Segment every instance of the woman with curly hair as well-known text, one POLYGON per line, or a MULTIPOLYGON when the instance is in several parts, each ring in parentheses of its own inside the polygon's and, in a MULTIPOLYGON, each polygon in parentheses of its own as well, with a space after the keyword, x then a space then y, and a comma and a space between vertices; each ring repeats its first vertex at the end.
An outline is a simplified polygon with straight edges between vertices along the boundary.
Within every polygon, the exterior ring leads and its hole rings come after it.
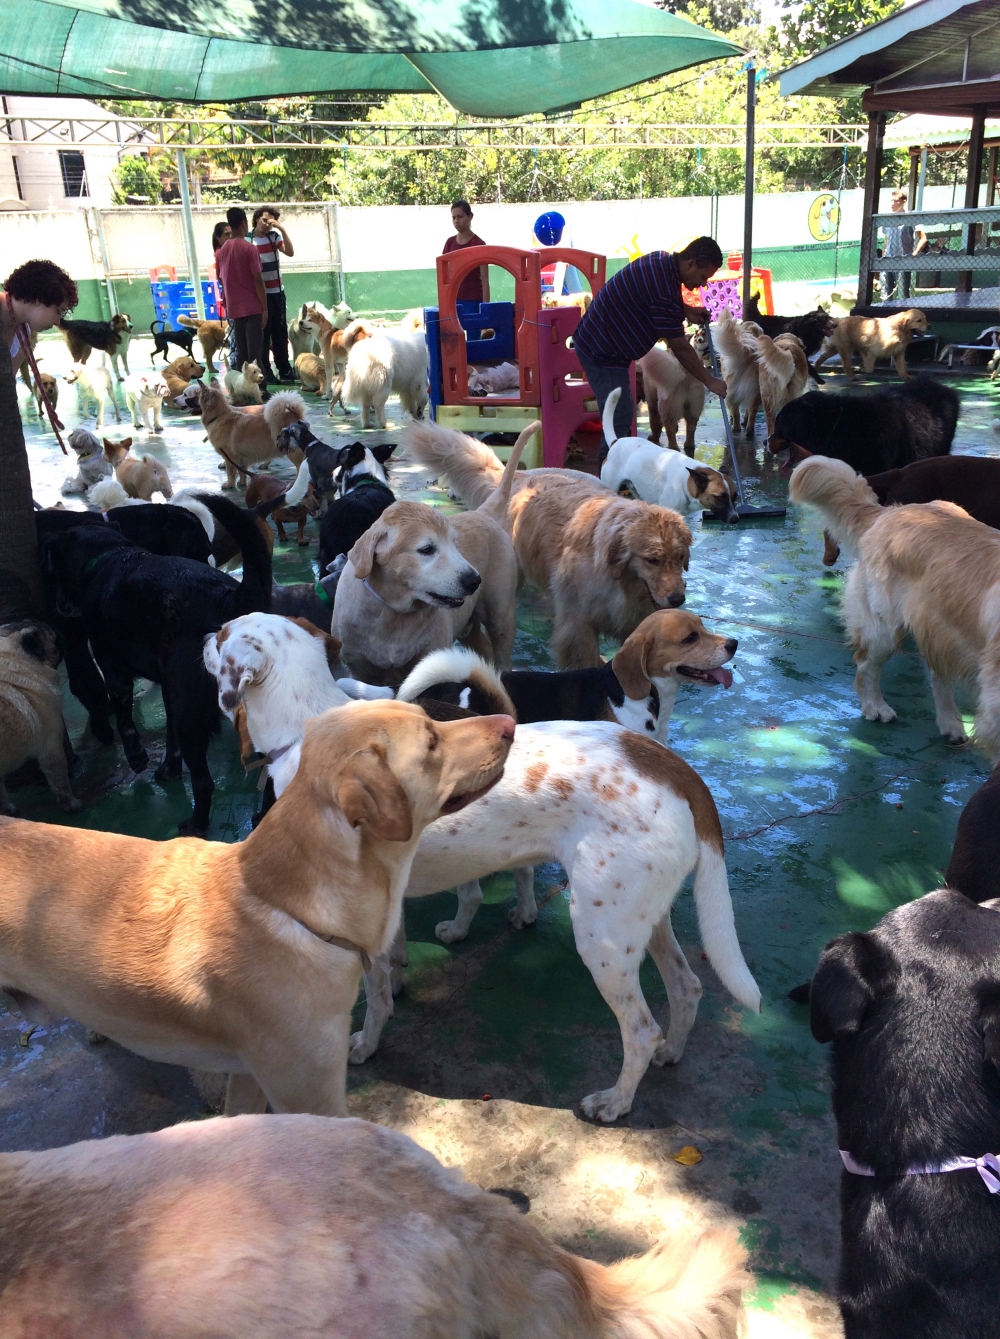
POLYGON ((17 372, 26 355, 25 346, 32 335, 55 326, 66 313, 74 308, 79 300, 77 286, 67 273, 53 262, 46 260, 31 260, 15 269, 7 279, 0 294, 0 324, 9 349, 13 370, 17 372))

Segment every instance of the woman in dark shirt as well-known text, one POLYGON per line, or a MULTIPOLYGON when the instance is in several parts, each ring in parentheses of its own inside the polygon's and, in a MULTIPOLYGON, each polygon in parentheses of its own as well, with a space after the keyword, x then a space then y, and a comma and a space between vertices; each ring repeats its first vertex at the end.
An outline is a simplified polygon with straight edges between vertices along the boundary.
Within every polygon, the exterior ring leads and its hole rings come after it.
MULTIPOLYGON (((464 200, 457 200, 451 206, 452 223, 456 231, 456 236, 448 238, 443 247, 443 255, 462 250, 465 246, 482 246, 486 243, 471 230, 473 214, 469 203, 464 200)), ((459 301, 489 302, 490 297, 488 265, 482 265, 478 269, 474 269, 465 277, 460 286, 457 295, 459 301)))

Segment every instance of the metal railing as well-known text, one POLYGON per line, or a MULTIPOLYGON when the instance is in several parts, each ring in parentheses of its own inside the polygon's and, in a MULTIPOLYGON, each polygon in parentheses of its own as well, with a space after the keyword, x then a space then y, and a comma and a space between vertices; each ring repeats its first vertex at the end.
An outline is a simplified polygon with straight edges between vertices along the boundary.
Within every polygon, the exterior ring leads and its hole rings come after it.
POLYGON ((883 294, 876 305, 895 308, 901 305, 917 305, 942 312, 1000 308, 1000 206, 875 214, 862 241, 859 295, 870 294, 875 275, 895 276, 891 291, 883 294), (904 226, 925 231, 928 240, 926 248, 917 255, 878 255, 879 233, 904 226), (896 293, 901 285, 902 298, 896 293))

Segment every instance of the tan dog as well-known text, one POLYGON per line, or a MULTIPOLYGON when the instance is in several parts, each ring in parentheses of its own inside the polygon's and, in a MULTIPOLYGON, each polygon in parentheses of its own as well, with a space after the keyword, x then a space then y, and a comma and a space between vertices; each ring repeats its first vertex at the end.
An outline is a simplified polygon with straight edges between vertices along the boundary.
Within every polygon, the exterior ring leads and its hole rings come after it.
POLYGON ((159 492, 168 500, 174 495, 167 469, 157 460, 148 454, 137 458, 131 454, 132 437, 116 443, 103 439, 105 460, 111 465, 119 482, 129 497, 150 502, 154 493, 159 492))
POLYGON ((511 531, 514 549, 526 579, 552 596, 554 624, 552 648, 559 669, 600 666, 599 638, 602 634, 624 640, 655 609, 683 605, 692 533, 676 512, 637 500, 621 499, 597 480, 577 472, 553 469, 524 470, 514 475, 509 507, 504 506, 501 492, 490 498, 502 478, 503 468, 489 447, 464 434, 421 421, 408 426, 403 440, 417 460, 446 473, 468 507, 480 507, 511 531))
POLYGON ((21 373, 23 381, 28 387, 36 404, 38 417, 41 419, 45 413, 43 403, 43 391, 54 411, 58 400, 58 379, 52 374, 39 370, 40 384, 34 382, 25 362, 21 366, 21 373))
POLYGON ((182 394, 188 387, 192 381, 200 380, 207 368, 192 358, 185 355, 176 359, 164 367, 161 374, 166 381, 171 399, 182 394))
POLYGON ((304 390, 315 392, 325 396, 327 384, 325 363, 321 358, 310 352, 304 352, 297 355, 294 362, 294 367, 304 390))
POLYGON ((592 302, 592 295, 588 290, 575 293, 558 295, 554 293, 547 293, 542 296, 542 308, 578 307, 582 314, 586 313, 592 302))
POLYGON ((5 1210, 0 1242, 4 1335, 104 1339, 234 1339, 349 1339, 427 1339, 474 1334, 506 1339, 733 1339, 741 1332, 741 1290, 754 1282, 745 1271, 746 1255, 731 1228, 674 1231, 641 1257, 606 1266, 562 1250, 501 1196, 481 1190, 398 1131, 356 1120, 334 1121, 293 1115, 192 1122, 152 1133, 95 1140, 49 1151, 0 1156, 0 1192, 5 1210))
POLYGON ((848 380, 854 380, 853 354, 861 353, 863 372, 871 374, 877 358, 886 357, 890 359, 902 379, 909 379, 905 358, 906 350, 914 335, 928 331, 928 322, 925 313, 918 309, 910 309, 885 318, 849 316, 840 319, 835 330, 824 342, 819 356, 813 366, 818 370, 822 363, 835 353, 839 355, 848 380))
POLYGON ((674 452, 679 450, 677 435, 681 419, 685 422, 685 453, 690 457, 694 456, 697 423, 704 412, 705 386, 682 367, 670 349, 655 347, 635 364, 642 374, 650 417, 650 441, 659 444, 662 431, 666 429, 668 445, 674 452))
POLYGON ((330 398, 331 406, 340 399, 347 359, 351 348, 359 341, 371 336, 372 330, 369 324, 360 320, 351 320, 344 328, 339 328, 314 306, 304 307, 301 325, 306 329, 312 331, 320 347, 325 369, 326 393, 330 398))
POLYGON ((208 320, 202 321, 181 314, 178 318, 178 324, 194 329, 201 346, 203 358, 209 370, 213 373, 217 371, 213 361, 215 354, 226 345, 227 337, 221 321, 208 320))
POLYGON ((784 405, 802 395, 808 387, 811 374, 803 343, 797 336, 787 333, 781 334, 772 339, 763 332, 757 339, 760 395, 766 421, 768 437, 774 432, 776 415, 784 405))
MULTIPOLYGON (((436 724, 413 705, 381 702, 352 704, 309 721, 296 778, 259 827, 238 845, 183 838, 162 842, 8 819, 0 820, 0 856, 4 870, 4 896, 0 905, 0 984, 33 1020, 45 1013, 72 1017, 148 1058, 230 1073, 227 1114, 243 1106, 262 1111, 265 1097, 275 1111, 344 1116, 349 1026, 364 961, 387 949, 396 929, 414 852, 426 825, 482 796, 500 778, 515 726, 506 715, 436 724)), ((233 680, 229 690, 235 705, 241 685, 233 680)))
POLYGON ((75 798, 70 787, 63 743, 64 733, 61 686, 56 668, 61 657, 51 630, 44 624, 25 621, 0 625, 0 811, 7 814, 15 813, 4 786, 4 776, 15 771, 30 759, 36 759, 61 808, 68 812, 79 810, 82 802, 75 798))
POLYGON ((242 412, 230 405, 225 396, 216 386, 203 386, 199 393, 201 416, 209 441, 225 463, 228 488, 235 488, 238 474, 240 487, 247 487, 247 471, 256 465, 266 464, 277 454, 275 440, 283 428, 292 422, 306 419, 306 405, 296 392, 283 392, 273 395, 259 414, 242 412))
POLYGON ((911 632, 929 669, 939 731, 951 744, 966 742, 965 726, 954 699, 953 686, 957 680, 979 691, 974 739, 994 764, 1000 757, 1000 532, 977 521, 953 503, 940 501, 883 508, 863 477, 844 462, 813 455, 797 466, 791 478, 791 501, 816 506, 833 541, 856 552, 859 559, 849 574, 843 600, 843 619, 855 649, 856 689, 864 717, 890 723, 897 715, 883 698, 880 681, 881 667, 901 645, 906 634, 911 632))
POLYGON ((715 330, 715 337, 721 364, 722 375, 727 384, 726 404, 735 433, 742 430, 748 440, 753 439, 756 416, 761 403, 758 355, 758 340, 764 331, 754 321, 737 321, 726 307, 720 311, 715 330))

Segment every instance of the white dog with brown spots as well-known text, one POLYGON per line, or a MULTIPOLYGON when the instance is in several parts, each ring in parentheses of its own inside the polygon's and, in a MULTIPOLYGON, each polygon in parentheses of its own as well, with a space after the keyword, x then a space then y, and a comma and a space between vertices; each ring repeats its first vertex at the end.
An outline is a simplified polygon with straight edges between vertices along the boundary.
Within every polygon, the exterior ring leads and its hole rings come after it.
MULTIPOLYGON (((647 1066, 679 1062, 703 991, 672 930, 670 910, 688 874, 694 869, 694 895, 703 947, 719 978, 741 1004, 758 1011, 762 998, 743 956, 735 929, 718 812, 708 788, 689 766, 663 746, 611 722, 557 722, 518 726, 502 778, 488 795, 424 829, 404 896, 421 898, 458 885, 459 905, 455 919, 438 924, 436 933, 445 943, 464 938, 483 896, 477 880, 495 871, 558 859, 569 875, 571 917, 577 948, 621 1028, 625 1062, 615 1086, 584 1097, 581 1109, 591 1118, 608 1123, 627 1113, 647 1066), (671 1017, 665 1038, 645 1001, 638 972, 647 950, 652 955, 666 987, 671 1017)), ((205 664, 220 684, 220 705, 232 717, 241 705, 249 740, 271 759, 270 770, 277 795, 295 778, 306 719, 346 700, 330 674, 324 635, 272 615, 257 613, 235 619, 205 641, 205 664)), ((391 960, 377 958, 365 978, 367 1012, 363 1029, 352 1038, 351 1063, 360 1063, 376 1049, 383 1026, 392 1013, 391 960)), ((510 917, 516 929, 531 923, 538 914, 529 870, 518 879, 518 902, 510 917)))

